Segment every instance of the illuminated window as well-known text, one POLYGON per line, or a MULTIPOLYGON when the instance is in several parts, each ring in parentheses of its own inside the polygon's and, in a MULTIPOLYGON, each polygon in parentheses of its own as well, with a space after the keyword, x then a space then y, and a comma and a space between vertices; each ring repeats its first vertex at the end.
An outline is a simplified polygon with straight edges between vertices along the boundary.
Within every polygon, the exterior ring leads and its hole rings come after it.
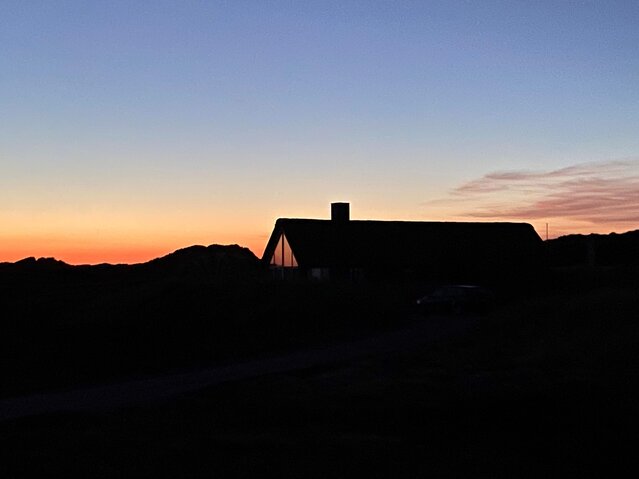
POLYGON ((273 255, 270 262, 271 266, 284 267, 298 267, 298 263, 286 238, 284 234, 282 234, 276 247, 273 255))
POLYGON ((311 268, 309 276, 312 280, 321 281, 323 281, 328 280, 330 276, 328 268, 311 268))

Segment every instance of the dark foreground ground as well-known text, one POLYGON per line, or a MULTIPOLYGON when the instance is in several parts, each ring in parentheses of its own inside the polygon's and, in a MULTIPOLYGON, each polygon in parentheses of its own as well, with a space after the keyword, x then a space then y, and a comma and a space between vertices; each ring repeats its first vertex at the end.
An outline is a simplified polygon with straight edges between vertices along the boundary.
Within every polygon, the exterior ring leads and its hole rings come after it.
POLYGON ((83 476, 88 477, 453 477, 581 477, 609 475, 615 470, 636 471, 639 417, 638 387, 639 291, 636 287, 604 287, 511 301, 484 318, 467 332, 418 349, 379 353, 319 366, 222 384, 182 397, 139 407, 89 413, 70 413, 19 419, 0 424, 1 477, 83 476))

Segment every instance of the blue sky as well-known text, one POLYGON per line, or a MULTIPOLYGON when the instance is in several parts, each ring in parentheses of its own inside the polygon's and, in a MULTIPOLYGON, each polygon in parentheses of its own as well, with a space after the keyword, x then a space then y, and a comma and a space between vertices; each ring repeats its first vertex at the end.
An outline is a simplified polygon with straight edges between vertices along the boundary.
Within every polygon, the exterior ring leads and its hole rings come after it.
POLYGON ((87 250, 129 247, 154 253, 196 242, 239 242, 258 250, 277 216, 326 216, 329 200, 352 200, 354 216, 408 219, 445 219, 463 214, 450 208, 436 211, 430 201, 444 199, 462 185, 496 171, 552 170, 573 165, 639 158, 639 2, 328 2, 236 1, 222 2, 158 1, 148 2, 4 1, 0 23, 0 219, 7 227, 0 235, 0 261, 23 253, 3 253, 24 240, 38 257, 51 251, 37 246, 51 239, 87 250))

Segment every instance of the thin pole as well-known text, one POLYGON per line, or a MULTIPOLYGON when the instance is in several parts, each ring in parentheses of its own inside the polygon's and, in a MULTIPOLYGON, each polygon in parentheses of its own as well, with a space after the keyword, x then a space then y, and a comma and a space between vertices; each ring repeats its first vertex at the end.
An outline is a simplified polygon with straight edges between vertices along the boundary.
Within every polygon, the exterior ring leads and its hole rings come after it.
POLYGON ((548 241, 548 223, 546 223, 546 241, 548 241))

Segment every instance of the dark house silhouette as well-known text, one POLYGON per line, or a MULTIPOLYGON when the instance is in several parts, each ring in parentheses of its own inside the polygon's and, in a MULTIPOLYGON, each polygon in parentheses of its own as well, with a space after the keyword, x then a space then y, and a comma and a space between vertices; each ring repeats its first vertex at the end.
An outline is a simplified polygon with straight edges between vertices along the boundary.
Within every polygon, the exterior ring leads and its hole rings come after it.
POLYGON ((332 203, 330 220, 281 218, 277 220, 262 259, 277 278, 339 279, 366 280, 408 279, 456 282, 493 282, 528 277, 540 262, 542 241, 531 225, 526 223, 417 222, 401 221, 373 221, 349 220, 349 203, 332 203))

